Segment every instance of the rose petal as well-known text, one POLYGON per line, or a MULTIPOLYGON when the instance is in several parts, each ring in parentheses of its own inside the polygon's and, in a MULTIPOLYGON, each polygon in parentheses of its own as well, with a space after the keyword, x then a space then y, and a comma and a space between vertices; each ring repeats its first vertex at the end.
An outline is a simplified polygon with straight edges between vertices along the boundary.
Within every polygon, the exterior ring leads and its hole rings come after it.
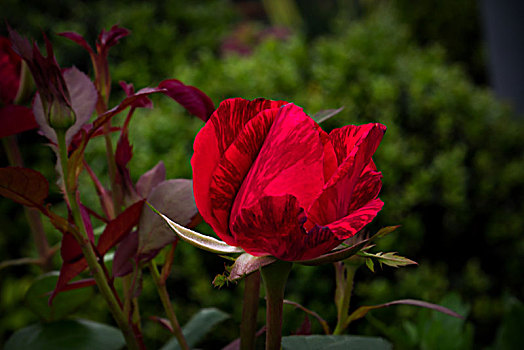
POLYGON ((331 231, 334 236, 341 240, 343 240, 352 237, 366 225, 371 222, 382 208, 384 203, 378 198, 369 202, 365 205, 354 211, 350 214, 343 218, 327 225, 325 227, 331 231))
POLYGON ((324 184, 324 148, 315 122, 304 113, 301 108, 293 104, 287 104, 281 108, 268 134, 255 162, 244 180, 235 200, 231 214, 232 221, 243 207, 251 207, 260 198, 264 196, 279 196, 290 194, 297 198, 301 207, 307 208, 319 194, 324 184))
POLYGON ((297 246, 297 242, 300 242, 300 238, 306 236, 306 233, 302 227, 303 223, 306 219, 303 209, 299 207, 298 200, 290 194, 281 196, 264 196, 254 203, 252 207, 242 209, 232 222, 231 229, 238 244, 248 253, 255 256, 271 255, 279 259, 286 260, 292 260, 303 251, 303 247, 297 246))
POLYGON ((370 133, 378 137, 379 135, 378 143, 381 141, 381 136, 379 130, 384 134, 387 128, 383 125, 378 123, 372 123, 358 126, 352 125, 348 125, 344 127, 333 130, 329 135, 332 141, 333 146, 337 155, 337 158, 339 165, 349 156, 353 149, 366 139, 370 133))
POLYGON ((21 68, 21 57, 14 52, 11 47, 11 42, 6 37, 0 37, 0 75, 2 78, 0 82, 0 104, 10 104, 15 98, 19 88, 21 68))
POLYGON ((325 185, 320 195, 313 203, 308 211, 308 217, 309 221, 306 225, 307 229, 316 224, 324 226, 340 219, 349 214, 354 189, 357 184, 364 169, 370 162, 373 154, 377 148, 385 131, 385 126, 376 123, 364 125, 359 127, 349 126, 333 130, 330 135, 340 165, 337 170, 325 185))
POLYGON ((378 197, 378 195, 382 186, 382 174, 377 171, 372 160, 368 165, 363 171, 357 183, 354 188, 351 201, 350 208, 349 207, 350 212, 364 206, 369 202, 378 197))
POLYGON ((209 196, 213 204, 211 215, 206 221, 212 226, 215 231, 226 243, 234 245, 234 241, 229 231, 229 218, 234 199, 253 163, 257 157, 269 131, 279 111, 278 107, 262 111, 258 114, 246 124, 235 140, 226 151, 215 170, 211 180, 209 196))
POLYGON ((2 126, 0 130, 0 138, 7 136, 12 135, 29 130, 37 128, 38 126, 32 111, 28 108, 23 106, 13 105, 9 105, 0 108, 0 125, 2 126))
POLYGON ((252 101, 246 100, 239 98, 224 100, 197 135, 194 144, 194 154, 191 161, 193 172, 193 185, 196 203, 199 210, 202 216, 205 220, 212 220, 211 211, 210 187, 212 176, 222 157, 225 152, 237 137, 247 123, 260 112, 266 109, 277 108, 286 103, 283 101, 273 101, 262 99, 256 99, 252 101))

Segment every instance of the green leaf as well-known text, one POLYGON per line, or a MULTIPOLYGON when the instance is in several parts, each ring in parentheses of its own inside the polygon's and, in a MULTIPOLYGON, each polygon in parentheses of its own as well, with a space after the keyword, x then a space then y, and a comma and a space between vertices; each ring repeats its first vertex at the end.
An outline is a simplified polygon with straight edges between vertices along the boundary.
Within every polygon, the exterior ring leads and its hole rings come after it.
POLYGON ((366 258, 368 259, 365 259, 366 266, 374 273, 374 264, 372 259, 366 258))
POLYGON ((328 109, 317 112, 316 114, 312 116, 312 119, 316 121, 319 124, 326 120, 327 120, 339 113, 344 109, 344 106, 337 109, 328 109))
POLYGON ((388 226, 381 229, 373 236, 373 239, 376 239, 381 238, 393 232, 399 228, 400 226, 401 225, 397 225, 395 226, 388 226))
MULTIPOLYGON (((215 308, 206 308, 201 310, 191 318, 187 324, 183 327, 182 331, 190 348, 192 348, 201 340, 219 323, 230 317, 228 314, 215 308)), ((179 350, 180 348, 179 344, 176 338, 174 337, 160 349, 162 350, 179 350)))
POLYGON ((244 251, 240 248, 229 245, 222 241, 218 240, 214 238, 191 230, 178 224, 167 217, 161 213, 148 203, 152 210, 158 214, 180 238, 184 240, 192 245, 201 249, 209 251, 215 253, 243 253, 244 251))
POLYGON ((251 255, 246 252, 238 257, 232 267, 228 280, 231 281, 241 278, 257 270, 262 267, 266 266, 276 261, 276 258, 269 256, 256 257, 251 255))
POLYGON ((73 312, 81 306, 89 301, 93 293, 92 288, 82 288, 63 292, 56 296, 52 305, 48 304, 49 295, 56 286, 59 274, 56 270, 41 276, 35 280, 26 293, 25 297, 25 301, 30 310, 46 321, 52 321, 61 319, 73 312))
POLYGON ((500 349, 504 350, 515 349, 519 349, 524 342, 524 333, 522 330, 522 326, 524 323, 524 304, 516 299, 512 298, 507 301, 507 304, 503 319, 500 326, 497 331, 496 340, 494 345, 494 349, 500 349))
MULTIPOLYGON (((411 260, 401 256, 397 255, 396 256, 396 252, 392 252, 382 253, 383 252, 375 253, 368 253, 364 251, 361 251, 357 254, 366 258, 366 265, 369 267, 368 262, 369 260, 374 259, 378 261, 380 265, 384 264, 392 267, 396 267, 409 265, 414 264, 416 265, 417 263, 411 260)), ((372 267, 369 268, 372 270, 373 271, 372 267)))
POLYGON ((42 324, 35 324, 19 330, 12 335, 5 344, 5 350, 70 350, 90 350, 94 349, 115 350, 121 349, 125 346, 125 341, 121 332, 116 328, 107 325, 86 320, 64 320, 55 322, 42 324))
POLYGON ((282 350, 293 350, 297 349, 304 350, 345 350, 349 349, 354 350, 388 350, 392 349, 392 345, 384 339, 377 337, 354 336, 346 335, 341 336, 331 335, 327 336, 315 335, 309 336, 287 336, 282 338, 282 350))

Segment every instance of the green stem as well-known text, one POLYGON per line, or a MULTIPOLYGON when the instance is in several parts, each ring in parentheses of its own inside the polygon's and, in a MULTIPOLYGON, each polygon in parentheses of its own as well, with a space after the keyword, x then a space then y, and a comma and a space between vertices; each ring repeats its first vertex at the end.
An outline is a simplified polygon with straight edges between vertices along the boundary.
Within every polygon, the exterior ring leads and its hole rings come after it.
POLYGON ((67 161, 68 159, 65 135, 65 130, 56 129, 59 151, 59 156, 61 164, 66 198, 69 203, 72 214, 75 224, 80 230, 80 232, 72 232, 78 242, 95 281, 101 294, 104 298, 117 324, 122 331, 127 343, 128 349, 137 350, 145 347, 139 343, 140 335, 134 333, 133 329, 129 323, 127 318, 123 312, 116 297, 111 288, 97 257, 92 244, 89 240, 84 226, 76 199, 77 198, 73 198, 68 188, 68 183, 67 179, 68 175, 67 161))
POLYGON ((104 131, 104 135, 106 147, 106 154, 108 165, 108 170, 110 179, 111 187, 113 202, 113 211, 117 217, 121 213, 123 197, 123 192, 117 181, 117 171, 115 155, 113 149, 112 142, 110 136, 110 121, 109 121, 103 125, 104 131))
POLYGON ((278 350, 281 348, 282 328, 282 320, 284 293, 287 280, 292 267, 292 263, 278 260, 275 262, 260 269, 265 288, 266 294, 266 350, 278 350))
POLYGON ((242 321, 240 327, 240 350, 250 350, 255 349, 256 337, 256 331, 258 308, 260 293, 260 271, 256 271, 244 277, 244 291, 242 315, 242 321))
POLYGON ((335 301, 337 308, 337 324, 333 333, 335 335, 341 334, 348 327, 348 321, 347 323, 349 309, 354 282, 354 277, 359 265, 346 261, 344 262, 339 262, 335 263, 336 275, 336 284, 337 284, 335 297, 335 301))
POLYGON ((162 279, 159 273, 155 263, 152 259, 149 264, 149 268, 154 281, 157 288, 158 293, 164 308, 167 316, 170 321, 174 334, 178 341, 180 345, 181 349, 186 350, 190 349, 184 336, 170 300, 166 287, 165 283, 162 279))
MULTIPOLYGON (((52 252, 51 252, 43 226, 42 220, 39 211, 33 208, 29 208, 24 206, 24 210, 30 229, 32 233, 36 248, 40 261, 39 265, 41 266, 44 271, 48 271, 52 269, 52 252)), ((23 161, 16 137, 16 135, 13 135, 2 138, 2 142, 8 158, 10 165, 22 167, 23 165, 23 161)))

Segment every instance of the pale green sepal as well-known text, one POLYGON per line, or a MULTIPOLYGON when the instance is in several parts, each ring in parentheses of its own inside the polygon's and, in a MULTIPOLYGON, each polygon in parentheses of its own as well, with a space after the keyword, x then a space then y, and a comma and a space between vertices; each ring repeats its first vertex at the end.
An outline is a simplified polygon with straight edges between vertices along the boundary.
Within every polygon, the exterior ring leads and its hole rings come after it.
POLYGON ((148 203, 152 210, 157 213, 180 238, 192 245, 201 249, 215 253, 223 254, 236 253, 244 253, 244 250, 238 247, 228 245, 224 242, 214 238, 191 230, 178 224, 167 217, 161 213, 153 207, 148 203))

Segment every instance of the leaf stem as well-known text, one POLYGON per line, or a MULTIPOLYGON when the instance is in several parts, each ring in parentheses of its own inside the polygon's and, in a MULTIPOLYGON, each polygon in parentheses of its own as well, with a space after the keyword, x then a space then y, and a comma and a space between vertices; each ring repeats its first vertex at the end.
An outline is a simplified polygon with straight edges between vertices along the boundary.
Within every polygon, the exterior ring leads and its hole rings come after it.
POLYGON ((261 279, 259 271, 255 271, 244 278, 244 291, 242 315, 242 321, 240 327, 240 350, 250 350, 255 349, 258 307, 260 294, 260 281, 261 279))
POLYGON ((148 264, 160 298, 167 316, 170 321, 174 334, 178 341, 180 345, 181 349, 186 350, 190 349, 184 336, 170 300, 165 283, 162 279, 159 273, 155 262, 152 259, 148 264))
POLYGON ((292 267, 292 263, 278 260, 277 261, 260 269, 266 292, 266 350, 277 350, 281 348, 282 330, 282 320, 284 293, 287 280, 292 267))

